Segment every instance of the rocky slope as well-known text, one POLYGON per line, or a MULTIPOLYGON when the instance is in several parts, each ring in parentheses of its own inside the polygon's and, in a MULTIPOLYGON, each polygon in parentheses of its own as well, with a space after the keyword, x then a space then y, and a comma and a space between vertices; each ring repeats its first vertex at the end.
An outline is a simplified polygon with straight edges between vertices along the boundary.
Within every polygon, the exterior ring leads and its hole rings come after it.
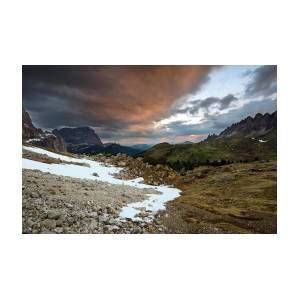
POLYGON ((97 181, 75 179, 70 177, 58 176, 33 170, 23 170, 23 196, 22 207, 23 233, 146 233, 161 232, 165 230, 158 220, 151 223, 127 220, 126 222, 122 221, 118 218, 121 207, 129 203, 139 201, 147 198, 146 191, 132 187, 127 186, 115 185, 103 182, 97 181))
MULTIPOLYGON (((47 151, 32 152, 30 147, 23 147, 23 162, 27 160, 33 161, 48 165, 47 169, 51 174, 45 171, 31 170, 23 164, 23 233, 157 233, 164 232, 165 228, 155 219, 151 209, 140 207, 137 211, 138 220, 133 220, 129 217, 121 216, 121 212, 128 204, 149 200, 152 194, 160 195, 159 187, 147 186, 137 188, 138 184, 128 185, 124 183, 127 178, 135 178, 148 172, 155 172, 158 178, 151 176, 145 177, 145 181, 158 185, 171 176, 172 170, 168 174, 168 168, 161 167, 157 168, 145 165, 140 159, 134 159, 125 155, 119 155, 111 157, 99 155, 92 160, 79 159, 77 155, 52 155, 47 151), (98 173, 92 173, 94 169, 90 169, 92 161, 98 165, 94 160, 101 161, 111 169, 111 165, 126 166, 125 170, 116 177, 123 180, 123 184, 114 184, 106 182, 105 171, 99 169, 98 173), (58 170, 67 169, 69 164, 72 171, 75 164, 77 171, 62 175, 53 174, 50 167, 59 165, 58 170), (81 166, 88 175, 89 179, 71 177, 79 174, 77 166, 81 166), (89 160, 89 164, 82 162, 89 160), (151 218, 152 222, 146 221, 151 218)), ((119 171, 112 168, 110 172, 119 171)), ((155 206, 153 201, 151 206, 155 206)))
POLYGON ((22 111, 22 142, 25 144, 30 144, 36 146, 50 149, 56 151, 60 152, 64 152, 67 151, 66 146, 66 145, 63 139, 52 134, 48 132, 44 132, 43 130, 36 128, 33 124, 29 114, 23 108, 22 111))

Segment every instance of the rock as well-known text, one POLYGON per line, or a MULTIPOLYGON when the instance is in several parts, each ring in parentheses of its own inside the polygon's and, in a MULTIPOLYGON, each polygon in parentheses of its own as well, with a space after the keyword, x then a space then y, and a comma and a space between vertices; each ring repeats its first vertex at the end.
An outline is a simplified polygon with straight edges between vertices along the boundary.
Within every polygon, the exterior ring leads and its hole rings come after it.
POLYGON ((59 227, 63 226, 63 221, 61 220, 57 220, 56 222, 56 226, 59 227))
POLYGON ((27 225, 28 227, 32 227, 34 223, 31 219, 28 219, 27 221, 27 225))
POLYGON ((98 173, 95 172, 91 174, 94 175, 92 176, 99 177, 98 173))
POLYGON ((120 228, 116 225, 107 225, 104 227, 108 233, 111 232, 115 232, 119 230, 120 228))
POLYGON ((42 220, 41 225, 42 225, 47 228, 49 229, 53 229, 56 228, 56 221, 52 219, 47 219, 43 221, 42 220))
POLYGON ((115 225, 119 222, 115 219, 111 218, 106 222, 111 225, 115 225))
POLYGON ((48 217, 48 219, 58 219, 61 215, 61 211, 57 209, 53 209, 53 210, 48 211, 47 215, 48 217))
POLYGON ((93 218, 97 218, 98 217, 98 213, 96 212, 91 212, 90 214, 89 212, 89 217, 93 218))
POLYGON ((105 215, 99 215, 99 219, 98 217, 99 222, 106 224, 108 224, 109 220, 109 217, 105 215))
POLYGON ((112 214, 116 212, 115 211, 111 206, 107 206, 106 209, 106 210, 108 214, 112 214))
POLYGON ((96 220, 94 219, 92 219, 89 224, 89 228, 92 230, 96 229, 98 226, 98 224, 96 220))

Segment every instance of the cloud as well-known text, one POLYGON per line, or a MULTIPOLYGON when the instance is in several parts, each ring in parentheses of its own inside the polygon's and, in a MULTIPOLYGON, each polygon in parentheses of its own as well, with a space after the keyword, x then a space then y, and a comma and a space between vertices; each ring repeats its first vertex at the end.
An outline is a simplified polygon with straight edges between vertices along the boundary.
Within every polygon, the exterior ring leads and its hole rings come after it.
POLYGON ((180 113, 189 113, 190 115, 194 115, 198 113, 200 109, 202 109, 206 111, 211 107, 216 105, 218 109, 221 110, 228 108, 233 102, 238 100, 238 98, 231 94, 228 95, 222 98, 214 97, 209 97, 204 99, 200 99, 189 102, 187 107, 183 108, 178 108, 174 110, 173 109, 173 114, 180 113))
POLYGON ((169 133, 175 135, 206 134, 219 133, 224 129, 232 124, 240 121, 248 116, 255 116, 259 112, 263 114, 268 112, 271 113, 277 110, 277 101, 272 98, 268 98, 261 101, 252 101, 247 103, 241 107, 231 110, 226 113, 221 114, 217 113, 210 114, 208 113, 205 114, 205 121, 199 124, 185 125, 181 122, 175 122, 168 125, 169 133))
POLYGON ((155 121, 167 114, 171 106, 185 96, 198 90, 207 79, 212 66, 23 66, 23 105, 35 116, 34 120, 41 128, 52 128, 64 126, 90 126, 102 128, 113 132, 122 128, 124 132, 135 126, 141 129, 148 127, 151 122, 155 121))
MULTIPOLYGON (((213 75, 214 66, 23 66, 23 107, 29 111, 36 126, 46 129, 56 128, 64 126, 91 126, 104 141, 116 141, 122 143, 155 143, 163 141, 175 141, 201 138, 210 133, 218 133, 228 126, 258 112, 273 112, 276 108, 276 82, 277 70, 276 66, 263 66, 247 72, 242 78, 240 85, 233 85, 234 89, 228 91, 219 97, 215 96, 216 89, 212 88, 201 95, 202 87, 209 81, 217 80, 223 82, 220 78, 213 75), (239 94, 235 93, 235 88, 239 89, 239 94)), ((222 84, 216 86, 222 91, 222 84)))
POLYGON ((277 93, 277 66, 275 65, 266 65, 257 68, 253 72, 249 72, 244 75, 252 77, 251 78, 251 80, 248 84, 245 89, 245 98, 264 97, 269 97, 277 93))

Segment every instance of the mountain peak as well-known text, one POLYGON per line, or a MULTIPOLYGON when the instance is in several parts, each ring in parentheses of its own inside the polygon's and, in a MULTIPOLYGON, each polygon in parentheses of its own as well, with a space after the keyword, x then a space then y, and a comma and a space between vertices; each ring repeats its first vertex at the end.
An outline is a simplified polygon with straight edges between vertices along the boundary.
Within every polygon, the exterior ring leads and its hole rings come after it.
POLYGON ((33 124, 30 116, 28 112, 23 108, 22 109, 22 141, 25 143, 33 144, 33 145, 47 148, 52 149, 56 151, 65 152, 66 150, 66 146, 63 139, 52 134, 47 132, 44 132, 40 129, 36 128, 33 124))
POLYGON ((80 145, 84 144, 89 145, 102 145, 102 143, 99 137, 92 128, 88 127, 89 126, 85 126, 83 127, 76 127, 74 128, 66 127, 59 129, 54 129, 52 132, 54 135, 62 137, 68 145, 80 145))
POLYGON ((230 137, 237 134, 243 134, 249 136, 257 136, 262 135, 267 133, 272 129, 277 127, 277 112, 275 112, 270 115, 269 113, 264 114, 258 113, 257 113, 253 119, 251 116, 249 116, 241 121, 230 126, 220 133, 218 137, 230 137))

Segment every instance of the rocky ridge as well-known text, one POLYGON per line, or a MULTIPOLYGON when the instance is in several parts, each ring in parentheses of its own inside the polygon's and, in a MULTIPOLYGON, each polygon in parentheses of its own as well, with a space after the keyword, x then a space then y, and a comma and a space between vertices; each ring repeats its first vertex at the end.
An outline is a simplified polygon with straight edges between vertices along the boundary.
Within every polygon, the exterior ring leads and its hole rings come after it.
POLYGON ((232 125, 221 132, 217 138, 231 137, 237 134, 243 134, 249 137, 253 137, 260 136, 266 134, 271 130, 277 128, 277 112, 271 114, 267 113, 263 115, 260 113, 256 114, 254 118, 249 116, 241 121, 232 125))
POLYGON ((23 108, 22 111, 22 140, 24 144, 30 144, 39 147, 47 148, 58 152, 65 152, 67 151, 65 142, 64 141, 61 137, 57 137, 49 132, 44 132, 44 131, 40 129, 35 127, 33 124, 29 114, 23 108))

